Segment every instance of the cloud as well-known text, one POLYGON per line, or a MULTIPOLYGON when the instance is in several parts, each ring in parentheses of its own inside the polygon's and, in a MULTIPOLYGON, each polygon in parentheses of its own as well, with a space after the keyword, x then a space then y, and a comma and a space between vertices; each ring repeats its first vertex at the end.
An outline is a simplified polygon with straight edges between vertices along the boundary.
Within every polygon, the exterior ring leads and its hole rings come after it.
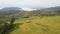
POLYGON ((60 0, 0 0, 0 7, 29 7, 27 8, 36 7, 49 7, 60 6, 60 0))

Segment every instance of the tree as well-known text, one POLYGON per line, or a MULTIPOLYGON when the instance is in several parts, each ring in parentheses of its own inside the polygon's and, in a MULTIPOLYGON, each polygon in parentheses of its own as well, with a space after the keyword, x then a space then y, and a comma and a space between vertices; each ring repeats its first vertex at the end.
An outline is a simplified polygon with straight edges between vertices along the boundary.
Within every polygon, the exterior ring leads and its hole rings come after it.
POLYGON ((12 17, 10 23, 10 28, 12 28, 14 24, 15 19, 16 18, 12 17))

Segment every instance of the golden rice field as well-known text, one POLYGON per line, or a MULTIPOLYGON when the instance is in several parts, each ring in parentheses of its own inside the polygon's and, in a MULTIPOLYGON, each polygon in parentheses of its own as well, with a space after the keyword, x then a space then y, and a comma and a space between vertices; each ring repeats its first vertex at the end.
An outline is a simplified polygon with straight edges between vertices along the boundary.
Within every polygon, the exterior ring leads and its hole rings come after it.
POLYGON ((18 19, 14 22, 17 23, 22 23, 24 24, 20 25, 21 26, 9 34, 60 34, 60 16, 54 16, 46 17, 42 17, 42 18, 38 16, 34 16, 29 18, 24 18, 18 19), (26 20, 30 20, 30 23, 27 23, 26 20))

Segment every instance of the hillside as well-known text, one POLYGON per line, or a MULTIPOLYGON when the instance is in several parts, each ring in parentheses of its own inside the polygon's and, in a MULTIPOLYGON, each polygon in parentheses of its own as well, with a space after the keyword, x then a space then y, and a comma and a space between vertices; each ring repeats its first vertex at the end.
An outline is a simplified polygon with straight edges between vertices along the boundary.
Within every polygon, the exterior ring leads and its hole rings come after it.
POLYGON ((60 6, 55 7, 45 8, 41 9, 42 10, 51 10, 49 11, 54 10, 55 11, 60 10, 60 6))
POLYGON ((7 7, 0 9, 0 15, 8 15, 15 14, 20 12, 20 8, 16 7, 7 7))
POLYGON ((23 23, 23 24, 19 26, 20 27, 9 34, 60 34, 60 16, 55 16, 45 17, 33 16, 34 17, 26 18, 22 18, 15 21, 15 23, 23 23), (32 22, 28 23, 26 22, 26 20, 30 20, 32 22))
POLYGON ((59 7, 51 7, 51 8, 46 8, 41 10, 37 10, 37 9, 28 9, 28 8, 23 8, 23 9, 18 7, 5 7, 5 8, 0 9, 0 17, 1 15, 5 15, 5 16, 8 15, 9 16, 9 15, 13 15, 16 16, 16 17, 19 16, 19 17, 22 17, 26 15, 29 14, 29 16, 32 15, 36 14, 36 15, 43 16, 43 15, 46 15, 47 16, 49 14, 49 15, 59 15, 60 14, 60 8, 59 7), (49 10, 54 10, 54 11, 49 11, 49 10), (47 11, 48 10, 48 11, 47 11))

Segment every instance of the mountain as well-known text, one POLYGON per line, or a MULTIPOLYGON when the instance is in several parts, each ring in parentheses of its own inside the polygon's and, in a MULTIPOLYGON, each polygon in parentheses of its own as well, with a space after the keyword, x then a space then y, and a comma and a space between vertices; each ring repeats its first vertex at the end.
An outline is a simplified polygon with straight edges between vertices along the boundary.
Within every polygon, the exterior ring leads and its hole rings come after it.
POLYGON ((56 6, 58 7, 53 7, 41 9, 42 10, 55 10, 53 11, 57 10, 60 10, 60 6, 56 6))
POLYGON ((14 14, 20 12, 20 9, 22 8, 14 7, 5 7, 7 8, 2 8, 0 11, 0 15, 9 15, 14 14))

